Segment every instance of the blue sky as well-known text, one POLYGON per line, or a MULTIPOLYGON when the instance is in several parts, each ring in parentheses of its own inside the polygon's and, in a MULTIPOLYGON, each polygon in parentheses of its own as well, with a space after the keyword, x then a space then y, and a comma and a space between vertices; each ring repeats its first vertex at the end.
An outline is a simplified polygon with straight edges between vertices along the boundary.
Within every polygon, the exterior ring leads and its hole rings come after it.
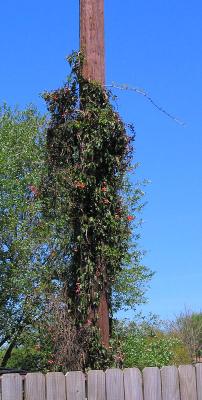
MULTIPOLYGON (((150 93, 154 100, 168 111, 186 122, 186 128, 180 126, 159 112, 141 96, 131 92, 117 92, 119 99, 119 110, 125 121, 134 122, 136 129, 136 150, 135 159, 141 163, 138 173, 138 179, 148 178, 152 183, 147 187, 146 197, 148 202, 143 214, 144 222, 142 233, 141 247, 148 250, 144 262, 157 273, 151 283, 151 287, 148 293, 149 303, 143 309, 144 313, 150 311, 158 314, 163 318, 171 318, 186 306, 198 312, 201 308, 202 254, 201 237, 202 215, 202 170, 201 166, 202 138, 201 132, 202 120, 202 55, 201 51, 202 35, 201 23, 202 17, 202 3, 198 0, 178 0, 146 0, 141 2, 134 0, 105 0, 106 50, 106 73, 108 85, 113 81, 143 88, 150 93)), ((45 90, 54 89, 61 85, 68 73, 65 56, 79 47, 78 28, 78 0, 37 0, 28 2, 24 0, 8 0, 1 4, 0 28, 1 44, 0 83, 0 102, 5 101, 12 105, 17 103, 22 107, 32 102, 38 105, 41 111, 46 111, 39 94, 45 90)))

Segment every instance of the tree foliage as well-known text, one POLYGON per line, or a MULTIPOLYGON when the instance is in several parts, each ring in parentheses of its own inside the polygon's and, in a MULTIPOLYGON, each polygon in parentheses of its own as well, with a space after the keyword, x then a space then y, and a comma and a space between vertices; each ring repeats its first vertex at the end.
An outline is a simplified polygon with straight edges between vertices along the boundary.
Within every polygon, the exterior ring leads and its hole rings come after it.
POLYGON ((171 333, 168 333, 164 328, 161 322, 153 315, 149 320, 141 320, 137 322, 123 323, 118 323, 115 330, 116 334, 115 336, 119 343, 119 351, 118 356, 121 361, 121 365, 128 368, 135 367, 142 369, 146 367, 155 367, 153 366, 161 367, 169 365, 175 365, 188 364, 191 360, 186 347, 180 337, 171 333))
POLYGON ((187 348, 190 358, 193 362, 197 362, 201 360, 202 354, 202 314, 200 311, 199 313, 195 312, 185 309, 185 311, 181 313, 177 316, 175 320, 170 322, 169 327, 170 331, 179 336, 182 341, 187 348))
POLYGON ((36 231, 38 208, 34 201, 34 189, 39 183, 43 160, 43 140, 42 135, 45 119, 39 115, 33 107, 29 107, 26 111, 21 112, 17 109, 13 111, 5 105, 0 111, 0 138, 1 142, 0 155, 0 184, 1 188, 0 205, 0 319, 0 345, 8 344, 8 351, 2 363, 5 363, 25 326, 31 323, 36 316, 40 309, 40 300, 38 294, 38 290, 42 283, 39 267, 41 264, 37 262, 37 257, 33 255, 36 249, 35 231, 36 231))

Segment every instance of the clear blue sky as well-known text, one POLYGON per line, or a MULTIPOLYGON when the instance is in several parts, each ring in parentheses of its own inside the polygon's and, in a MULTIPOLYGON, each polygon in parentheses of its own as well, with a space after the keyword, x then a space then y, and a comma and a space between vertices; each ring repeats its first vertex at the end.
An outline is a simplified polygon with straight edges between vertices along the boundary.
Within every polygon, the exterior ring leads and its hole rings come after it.
MULTIPOLYGON (((167 1, 155 0, 135 1, 105 0, 106 30, 106 58, 107 82, 127 83, 147 90, 158 103, 187 123, 186 129, 181 127, 156 110, 143 98, 134 93, 119 92, 119 110, 126 121, 135 123, 137 135, 136 142, 136 160, 141 163, 138 174, 140 178, 148 178, 152 182, 147 188, 148 203, 143 216, 145 221, 142 231, 141 246, 148 251, 144 262, 157 272, 151 283, 151 288, 148 293, 149 304, 143 308, 144 312, 151 311, 158 314, 164 319, 182 311, 185 305, 195 310, 201 310, 202 254, 202 170, 201 166, 202 154, 202 55, 201 51, 202 35, 201 23, 202 19, 202 3, 198 0, 171 0, 167 1)), ((1 44, 0 83, 0 102, 7 101, 11 106, 17 103, 22 107, 31 102, 35 103, 43 112, 44 106, 39 94, 44 90, 57 88, 64 80, 68 72, 65 57, 74 49, 78 49, 78 0, 37 0, 33 1, 17 0, 8 0, 1 4, 0 28, 1 44)))

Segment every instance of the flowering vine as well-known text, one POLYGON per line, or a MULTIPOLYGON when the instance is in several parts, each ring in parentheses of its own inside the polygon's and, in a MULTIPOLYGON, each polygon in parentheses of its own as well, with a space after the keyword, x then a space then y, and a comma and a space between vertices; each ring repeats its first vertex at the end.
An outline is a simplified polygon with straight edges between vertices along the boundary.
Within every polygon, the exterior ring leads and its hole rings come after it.
POLYGON ((111 311, 112 291, 113 283, 125 263, 125 257, 129 250, 129 240, 131 236, 131 224, 135 217, 131 211, 124 193, 126 174, 131 165, 134 131, 128 134, 126 127, 110 101, 111 93, 103 89, 98 83, 85 80, 81 75, 82 57, 75 53, 68 59, 73 71, 67 83, 61 88, 52 92, 45 92, 43 96, 46 101, 51 116, 50 125, 47 132, 47 156, 48 174, 44 179, 41 191, 44 202, 44 212, 48 218, 54 218, 57 222, 57 236, 62 238, 62 242, 53 250, 61 253, 60 259, 64 266, 63 271, 63 279, 67 302, 71 316, 75 316, 75 323, 78 329, 84 326, 88 327, 94 335, 94 353, 98 350, 99 333, 97 329, 98 308, 101 294, 104 288, 107 294, 107 302, 111 311))

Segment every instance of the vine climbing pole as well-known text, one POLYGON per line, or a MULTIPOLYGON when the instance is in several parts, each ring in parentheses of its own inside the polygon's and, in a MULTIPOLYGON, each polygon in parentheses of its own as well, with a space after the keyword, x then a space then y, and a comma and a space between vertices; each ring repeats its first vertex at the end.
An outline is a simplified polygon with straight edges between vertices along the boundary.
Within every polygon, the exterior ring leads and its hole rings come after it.
MULTIPOLYGON (((80 0, 80 48, 84 55, 83 74, 84 78, 89 80, 96 81, 104 85, 105 81, 105 63, 104 40, 104 0, 80 0)), ((100 298, 100 302, 98 312, 98 325, 99 325, 102 343, 105 347, 109 347, 109 310, 107 290, 107 282, 103 289, 100 298)), ((107 281, 106 270, 105 265, 101 265, 101 269, 104 277, 104 281, 107 281)))

